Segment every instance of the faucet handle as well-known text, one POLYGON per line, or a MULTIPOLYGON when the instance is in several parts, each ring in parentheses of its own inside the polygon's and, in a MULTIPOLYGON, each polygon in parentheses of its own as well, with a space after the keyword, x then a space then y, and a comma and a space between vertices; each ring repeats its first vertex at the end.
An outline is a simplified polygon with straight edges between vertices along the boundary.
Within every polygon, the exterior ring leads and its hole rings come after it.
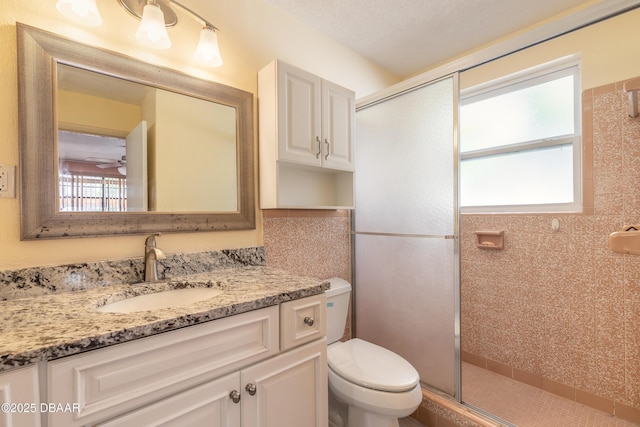
POLYGON ((161 236, 161 233, 154 233, 146 238, 145 243, 145 247, 153 248, 156 247, 156 243, 155 238, 161 236))

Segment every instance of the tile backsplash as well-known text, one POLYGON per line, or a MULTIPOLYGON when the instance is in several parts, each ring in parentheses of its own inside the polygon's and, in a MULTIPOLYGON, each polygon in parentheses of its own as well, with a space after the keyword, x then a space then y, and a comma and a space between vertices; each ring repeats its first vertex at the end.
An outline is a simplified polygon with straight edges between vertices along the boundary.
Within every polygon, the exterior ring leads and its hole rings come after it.
POLYGON ((351 282, 350 212, 346 210, 279 210, 263 210, 264 243, 266 262, 267 266, 280 268, 295 274, 323 278, 339 277, 351 282))

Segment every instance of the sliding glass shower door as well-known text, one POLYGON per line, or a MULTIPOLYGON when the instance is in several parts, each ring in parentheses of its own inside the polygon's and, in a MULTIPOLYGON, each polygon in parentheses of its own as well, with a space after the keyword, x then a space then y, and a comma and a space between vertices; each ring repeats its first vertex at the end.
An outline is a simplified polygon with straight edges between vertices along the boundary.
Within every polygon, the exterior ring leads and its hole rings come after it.
POLYGON ((356 207, 354 214, 355 335, 400 354, 416 367, 423 382, 457 397, 459 385, 458 351, 459 347, 458 299, 459 291, 458 241, 457 142, 458 78, 457 74, 357 109, 356 207))

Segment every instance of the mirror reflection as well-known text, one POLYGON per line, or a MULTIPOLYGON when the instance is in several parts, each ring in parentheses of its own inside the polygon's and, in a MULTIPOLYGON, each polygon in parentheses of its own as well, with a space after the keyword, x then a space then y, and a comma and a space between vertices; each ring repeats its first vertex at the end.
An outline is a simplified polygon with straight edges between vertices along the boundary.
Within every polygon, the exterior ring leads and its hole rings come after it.
POLYGON ((170 212, 234 212, 238 210, 238 170, 236 123, 236 110, 232 107, 57 63, 58 87, 56 101, 58 136, 58 212, 126 212, 147 211, 170 212))

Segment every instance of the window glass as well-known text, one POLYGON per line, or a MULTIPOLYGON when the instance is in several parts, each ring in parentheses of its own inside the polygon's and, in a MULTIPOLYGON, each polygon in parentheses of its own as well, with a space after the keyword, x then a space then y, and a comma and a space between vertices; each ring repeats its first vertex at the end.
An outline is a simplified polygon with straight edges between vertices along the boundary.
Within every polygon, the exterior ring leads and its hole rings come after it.
POLYGON ((461 169, 461 202, 461 206, 527 205, 532 204, 556 204, 573 202, 573 171, 572 167, 573 149, 570 144, 557 147, 546 148, 474 158, 464 161, 464 165, 461 169))
POLYGON ((578 65, 572 65, 545 71, 536 71, 536 75, 523 76, 518 79, 506 79, 479 90, 472 88, 467 96, 463 93, 460 111, 460 195, 463 212, 483 211, 510 212, 543 211, 579 211, 581 202, 579 111, 578 65))
POLYGON ((490 98, 463 104, 460 112, 461 134, 461 148, 463 152, 547 138, 574 133, 574 76, 570 75, 534 86, 501 94, 490 98))
POLYGON ((61 212, 123 212, 127 210, 126 185, 126 177, 118 178, 99 176, 87 176, 80 174, 61 174, 59 178, 59 208, 61 212))

